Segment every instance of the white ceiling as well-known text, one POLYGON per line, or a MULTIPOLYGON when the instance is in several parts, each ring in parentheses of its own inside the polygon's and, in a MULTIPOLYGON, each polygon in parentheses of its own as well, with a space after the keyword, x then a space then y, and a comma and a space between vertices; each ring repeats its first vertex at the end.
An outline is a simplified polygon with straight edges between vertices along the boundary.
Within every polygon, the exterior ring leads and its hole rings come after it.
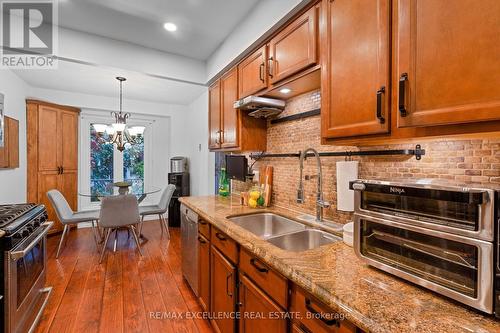
POLYGON ((185 105, 190 103, 205 91, 207 87, 158 78, 136 72, 120 69, 85 65, 63 61, 59 61, 57 70, 16 70, 15 73, 32 86, 47 89, 52 89, 87 94, 103 96, 116 97, 118 104, 119 86, 116 76, 125 76, 127 79, 123 86, 123 91, 124 99, 133 99, 153 102, 185 105))
POLYGON ((128 42, 147 47, 202 60, 206 60, 233 30, 240 20, 244 19, 259 0, 91 0, 59 0, 59 25, 68 28, 128 42), (179 29, 175 32, 167 32, 163 27, 164 22, 174 22, 179 29))

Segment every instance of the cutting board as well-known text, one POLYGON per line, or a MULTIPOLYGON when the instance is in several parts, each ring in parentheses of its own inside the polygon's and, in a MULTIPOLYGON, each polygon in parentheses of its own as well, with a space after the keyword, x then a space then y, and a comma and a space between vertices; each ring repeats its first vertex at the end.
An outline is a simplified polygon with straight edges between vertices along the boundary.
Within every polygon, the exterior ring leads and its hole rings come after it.
POLYGON ((273 167, 268 165, 265 169, 264 184, 264 202, 266 207, 269 207, 271 203, 272 192, 273 176, 273 167))

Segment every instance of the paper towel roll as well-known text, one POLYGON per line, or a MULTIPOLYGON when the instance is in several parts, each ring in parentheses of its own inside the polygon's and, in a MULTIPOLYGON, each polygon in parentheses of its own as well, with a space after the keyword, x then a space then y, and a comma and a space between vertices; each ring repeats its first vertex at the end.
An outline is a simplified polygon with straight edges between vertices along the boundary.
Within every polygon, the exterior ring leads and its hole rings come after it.
POLYGON ((336 163, 337 185, 337 209, 343 211, 354 211, 354 191, 349 189, 349 182, 358 179, 358 161, 340 161, 336 163))

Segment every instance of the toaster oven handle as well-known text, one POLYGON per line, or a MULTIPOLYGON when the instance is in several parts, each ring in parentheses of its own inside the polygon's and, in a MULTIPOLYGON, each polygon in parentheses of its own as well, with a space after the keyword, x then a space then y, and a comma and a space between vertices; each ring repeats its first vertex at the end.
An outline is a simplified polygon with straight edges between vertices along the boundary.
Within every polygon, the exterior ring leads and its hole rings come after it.
POLYGON ((46 223, 42 224, 43 229, 39 235, 28 245, 23 249, 18 251, 12 251, 10 254, 11 259, 15 261, 27 255, 42 238, 46 236, 53 224, 53 222, 44 222, 46 223))

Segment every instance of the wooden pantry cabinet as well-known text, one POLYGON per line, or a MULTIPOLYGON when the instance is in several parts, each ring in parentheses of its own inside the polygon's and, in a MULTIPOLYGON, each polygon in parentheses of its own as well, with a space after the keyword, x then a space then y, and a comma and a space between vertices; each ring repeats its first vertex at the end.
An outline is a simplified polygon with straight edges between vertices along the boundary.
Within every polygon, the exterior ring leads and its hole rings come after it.
POLYGON ((46 207, 50 220, 55 222, 50 233, 61 231, 62 227, 56 216, 55 212, 47 197, 46 193, 52 189, 58 189, 64 196, 73 210, 77 210, 78 158, 78 135, 79 109, 33 100, 27 100, 27 191, 28 201, 42 204, 46 207))
POLYGON ((497 39, 500 34, 499 14, 500 10, 500 2, 496 0, 487 0, 476 2, 465 0, 397 0, 394 47, 396 52, 394 68, 398 81, 396 88, 397 107, 395 111, 398 115, 397 120, 399 127, 409 127, 459 124, 500 119, 500 44, 497 39))
POLYGON ((331 1, 327 0, 323 2, 324 7, 325 29, 323 37, 323 48, 322 79, 321 93, 322 97, 321 114, 322 137, 327 138, 348 137, 389 132, 390 116, 390 20, 390 0, 339 0, 331 1))
POLYGON ((243 111, 233 107, 234 103, 238 98, 238 69, 235 67, 224 75, 212 85, 209 88, 209 150, 236 151, 260 151, 266 149, 266 121, 262 119, 257 119, 249 116, 243 111))

